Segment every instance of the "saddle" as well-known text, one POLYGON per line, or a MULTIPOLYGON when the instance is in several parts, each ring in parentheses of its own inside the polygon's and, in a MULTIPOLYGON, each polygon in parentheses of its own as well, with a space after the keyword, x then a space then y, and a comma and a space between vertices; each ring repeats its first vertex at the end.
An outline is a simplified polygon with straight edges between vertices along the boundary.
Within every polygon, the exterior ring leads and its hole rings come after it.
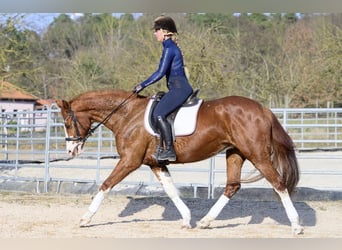
MULTIPOLYGON (((197 118, 198 111, 203 101, 202 99, 198 98, 199 90, 200 89, 196 89, 188 98, 184 104, 169 115, 167 119, 171 126, 173 138, 175 141, 176 136, 183 136, 192 134, 196 128, 197 118)), ((145 129, 151 134, 155 136, 159 136, 159 132, 157 130, 152 118, 153 111, 157 104, 161 100, 165 93, 166 92, 160 91, 156 95, 152 96, 146 108, 145 112, 144 121, 145 129)))

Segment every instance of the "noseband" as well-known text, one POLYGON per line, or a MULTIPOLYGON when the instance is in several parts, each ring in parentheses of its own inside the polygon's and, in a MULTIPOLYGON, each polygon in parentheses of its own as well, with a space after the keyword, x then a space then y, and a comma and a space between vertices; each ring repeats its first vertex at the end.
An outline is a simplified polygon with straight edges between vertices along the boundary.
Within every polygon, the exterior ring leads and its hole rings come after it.
POLYGON ((85 142, 88 137, 90 136, 89 131, 88 134, 85 138, 82 138, 79 131, 78 124, 80 125, 82 129, 85 129, 80 122, 79 122, 74 114, 74 111, 70 109, 69 116, 64 120, 66 120, 70 117, 72 120, 76 133, 77 137, 66 137, 65 140, 68 141, 72 141, 85 142))

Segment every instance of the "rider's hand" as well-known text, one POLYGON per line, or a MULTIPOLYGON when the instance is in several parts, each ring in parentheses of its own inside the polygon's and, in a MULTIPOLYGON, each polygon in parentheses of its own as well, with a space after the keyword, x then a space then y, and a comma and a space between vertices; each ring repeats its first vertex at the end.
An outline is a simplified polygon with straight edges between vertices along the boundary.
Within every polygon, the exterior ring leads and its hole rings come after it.
POLYGON ((141 84, 139 84, 135 86, 133 92, 134 93, 138 93, 143 90, 143 86, 142 88, 141 84))

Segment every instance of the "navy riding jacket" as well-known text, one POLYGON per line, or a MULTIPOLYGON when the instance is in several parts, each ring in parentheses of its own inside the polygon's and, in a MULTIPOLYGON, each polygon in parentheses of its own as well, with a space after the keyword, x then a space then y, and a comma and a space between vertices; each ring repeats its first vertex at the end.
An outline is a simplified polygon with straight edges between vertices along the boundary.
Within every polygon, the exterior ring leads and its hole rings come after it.
POLYGON ((168 83, 169 79, 173 77, 180 76, 185 77, 183 58, 181 52, 179 48, 172 39, 168 39, 163 42, 163 52, 160 61, 158 70, 152 74, 149 78, 141 83, 141 87, 144 88, 158 81, 165 76, 168 83))
POLYGON ((182 54, 179 48, 172 39, 168 39, 163 42, 163 52, 160 61, 158 70, 152 74, 149 78, 140 84, 142 88, 144 88, 156 82, 162 78, 162 77, 166 76, 167 84, 169 91, 165 94, 156 107, 153 113, 154 122, 159 116, 164 119, 172 112, 181 106, 191 94, 193 91, 192 87, 191 87, 185 74, 182 54))

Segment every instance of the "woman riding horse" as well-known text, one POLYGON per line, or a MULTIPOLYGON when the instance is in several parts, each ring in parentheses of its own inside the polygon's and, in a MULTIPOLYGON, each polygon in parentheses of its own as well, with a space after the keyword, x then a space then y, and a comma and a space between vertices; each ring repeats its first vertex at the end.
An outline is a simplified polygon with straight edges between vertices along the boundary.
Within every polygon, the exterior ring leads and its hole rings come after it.
POLYGON ((153 117, 154 123, 161 134, 161 138, 165 141, 165 149, 162 149, 156 152, 156 159, 160 161, 166 160, 173 161, 177 160, 174 148, 173 139, 171 131, 171 127, 166 118, 171 113, 182 105, 192 93, 193 90, 189 83, 185 73, 182 53, 177 44, 177 29, 174 21, 171 17, 165 16, 161 16, 154 20, 154 31, 157 41, 162 42, 163 47, 163 51, 158 70, 152 74, 149 78, 136 86, 133 91, 137 94, 146 87, 158 81, 166 75, 167 87, 169 90, 162 98, 156 107, 153 113, 153 117))

